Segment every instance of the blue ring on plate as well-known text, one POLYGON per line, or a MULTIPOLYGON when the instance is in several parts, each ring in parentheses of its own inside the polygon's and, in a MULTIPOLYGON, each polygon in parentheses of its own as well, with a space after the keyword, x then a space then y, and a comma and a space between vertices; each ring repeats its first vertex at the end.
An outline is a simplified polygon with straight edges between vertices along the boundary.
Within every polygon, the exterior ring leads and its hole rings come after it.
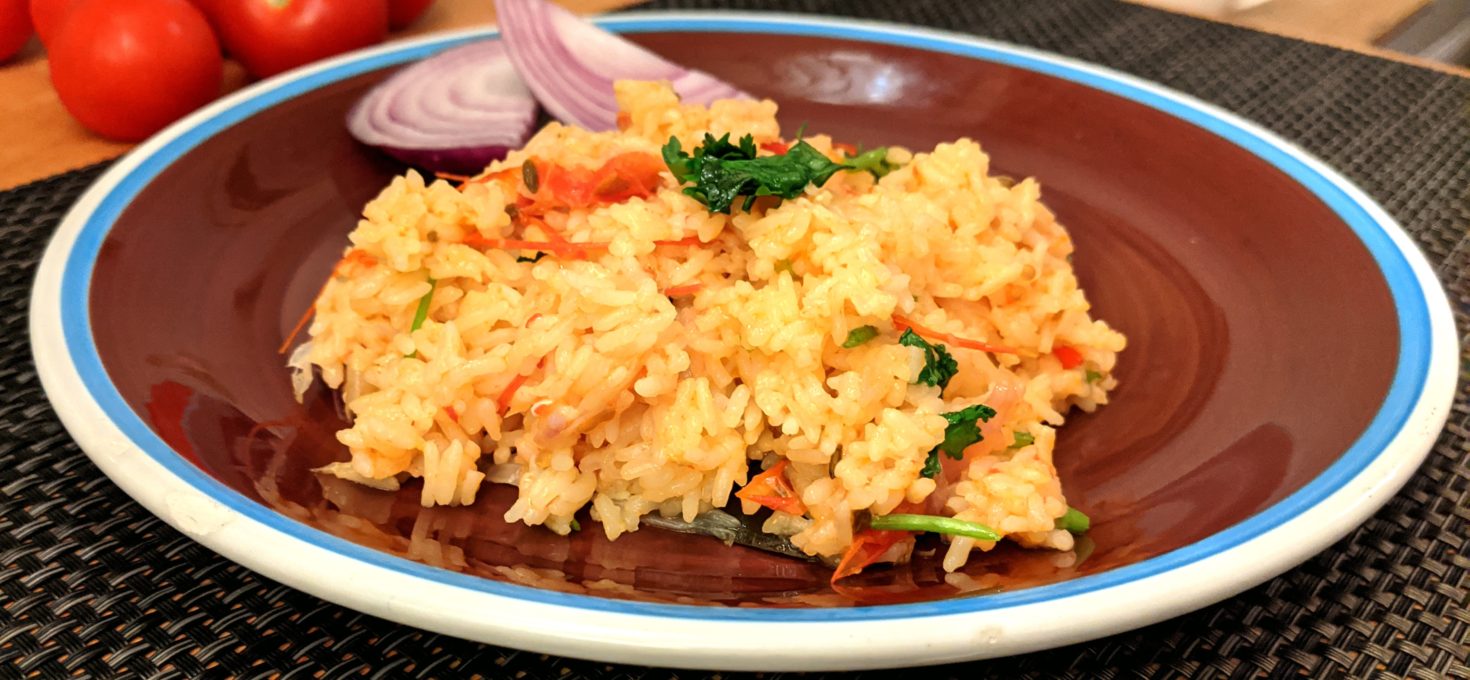
POLYGON ((1428 376, 1431 328, 1424 293, 1413 270, 1382 224, 1337 184, 1284 149, 1205 110, 1064 60, 968 39, 860 23, 817 21, 787 17, 781 19, 647 16, 598 20, 609 29, 629 33, 669 31, 735 32, 817 36, 911 47, 999 63, 1058 77, 1134 100, 1202 127, 1258 155, 1310 190, 1352 228, 1374 257, 1390 289, 1398 315, 1401 341, 1395 376, 1384 404, 1369 426, 1340 459, 1298 491, 1256 515, 1193 544, 1129 566, 1060 583, 990 595, 911 604, 824 609, 754 609, 642 603, 541 590, 440 569, 366 548, 291 520, 231 490, 176 454, 133 412, 110 381, 93 340, 88 312, 90 278, 101 245, 112 224, 137 193, 169 164, 207 138, 254 113, 321 86, 365 72, 427 57, 445 48, 498 34, 444 39, 344 63, 259 94, 217 114, 164 145, 121 180, 84 224, 64 267, 61 294, 63 332, 67 349, 86 387, 117 426, 152 459, 214 500, 277 531, 364 563, 448 585, 545 604, 629 614, 690 619, 763 622, 814 622, 884 620, 957 614, 1014 607, 1088 593, 1144 579, 1217 555, 1280 525, 1331 495, 1368 466, 1403 428, 1428 376))

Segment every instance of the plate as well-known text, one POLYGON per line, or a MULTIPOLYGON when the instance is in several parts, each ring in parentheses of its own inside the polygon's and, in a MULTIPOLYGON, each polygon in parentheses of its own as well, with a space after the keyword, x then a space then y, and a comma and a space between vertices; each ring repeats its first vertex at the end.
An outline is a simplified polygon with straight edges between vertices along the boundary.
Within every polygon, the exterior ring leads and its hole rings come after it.
POLYGON ((1456 378, 1457 340, 1446 299, 1424 258, 1382 209, 1330 168, 1254 124, 1161 87, 1085 63, 971 37, 884 24, 761 14, 642 13, 599 20, 654 50, 780 103, 786 130, 805 123, 836 138, 921 148, 966 135, 981 140, 1000 173, 1040 178, 1045 199, 1077 242, 1075 266, 1098 314, 1129 336, 1111 406, 1062 428, 1057 463, 1070 500, 1095 518, 1086 558, 1074 564, 1045 553, 998 549, 957 579, 922 564, 895 572, 907 603, 848 607, 823 588, 827 572, 815 566, 705 539, 644 530, 610 544, 591 531, 564 538, 497 519, 506 492, 487 493, 475 508, 422 510, 412 501, 323 481, 308 468, 344 455, 331 433, 342 425, 330 397, 319 390, 298 407, 277 349, 338 258, 361 207, 400 167, 351 141, 341 120, 354 99, 394 67, 492 32, 455 32, 356 53, 253 86, 188 117, 120 160, 78 201, 47 250, 34 289, 30 325, 40 378, 62 421, 93 461, 135 500, 196 541, 268 577, 372 615, 488 643, 606 661, 733 670, 851 669, 940 663, 1013 654, 1083 641, 1162 620, 1221 600, 1284 571, 1331 545, 1389 499, 1419 465, 1445 422, 1456 378))

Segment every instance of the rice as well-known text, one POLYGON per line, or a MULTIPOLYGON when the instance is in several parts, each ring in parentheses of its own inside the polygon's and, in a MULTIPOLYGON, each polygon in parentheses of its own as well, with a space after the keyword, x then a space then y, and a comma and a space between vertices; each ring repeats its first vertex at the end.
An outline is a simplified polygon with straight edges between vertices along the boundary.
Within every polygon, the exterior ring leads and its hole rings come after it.
MULTIPOLYGON (((981 145, 965 138, 919 153, 890 148, 888 160, 902 166, 878 180, 868 173, 842 172, 791 201, 760 200, 751 210, 719 215, 680 191, 670 173, 652 196, 547 215, 545 227, 517 219, 523 164, 594 169, 621 153, 657 154, 671 135, 693 149, 706 133, 751 135, 759 145, 780 140, 772 101, 720 101, 708 108, 681 104, 666 84, 623 82, 616 85, 624 129, 599 134, 553 123, 482 176, 459 187, 408 171, 365 207, 346 254, 316 302, 309 347, 291 365, 342 391, 353 424, 337 434, 352 459, 324 470, 348 480, 385 486, 419 478, 423 506, 472 504, 488 470, 520 490, 504 519, 568 533, 575 513, 587 506, 609 539, 634 530, 653 511, 690 520, 713 507, 753 514, 760 506, 732 495, 750 480, 750 464, 788 461, 786 476, 808 512, 802 517, 777 511, 765 524, 809 554, 832 558, 848 549, 860 518, 914 508, 985 524, 1025 546, 1070 549, 1072 536, 1054 525, 1068 508, 1053 462, 1055 432, 1072 406, 1088 411, 1106 403, 1123 336, 1091 315, 1069 264, 1073 242, 1040 200, 1039 184, 993 177, 981 145), (1014 348, 1015 354, 949 347, 960 369, 945 391, 915 382, 924 352, 897 343, 894 314, 939 333, 1014 348), (980 440, 933 479, 921 475, 928 453, 945 438, 945 413, 981 402, 996 409, 980 440), (532 262, 529 250, 475 246, 490 238, 606 244, 594 251, 559 251, 532 262), (841 347, 851 331, 869 324, 881 335, 852 349, 841 347), (1074 349, 1083 365, 1065 369, 1055 350, 1074 349), (425 295, 428 313, 418 330, 410 330, 425 295)), ((961 537, 951 541, 943 566, 952 571, 994 544, 961 537)), ((835 159, 832 139, 817 134, 805 140, 835 159)))

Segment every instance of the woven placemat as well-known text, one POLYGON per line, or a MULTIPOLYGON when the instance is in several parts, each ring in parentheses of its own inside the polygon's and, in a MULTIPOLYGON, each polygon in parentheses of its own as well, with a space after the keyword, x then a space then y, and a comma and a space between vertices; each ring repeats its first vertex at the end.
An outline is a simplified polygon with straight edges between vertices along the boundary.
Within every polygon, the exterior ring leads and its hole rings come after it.
MULTIPOLYGON (((365 616, 267 580, 199 546, 134 504, 87 460, 56 420, 37 382, 26 335, 29 288, 44 244, 63 212, 102 168, 92 167, 0 194, 0 350, 8 359, 0 369, 0 677, 353 677, 698 678, 715 676, 547 657, 452 639, 365 616)), ((1470 292, 1464 243, 1470 214, 1464 192, 1470 184, 1470 81, 1402 64, 1126 5, 1090 0, 810 0, 801 2, 658 2, 657 7, 774 9, 883 18, 975 33, 1086 59, 1164 83, 1252 118, 1323 157, 1361 185, 1403 223, 1437 267, 1450 293, 1460 328, 1470 328, 1470 292)), ((1403 492, 1351 536, 1300 567, 1222 604, 1130 633, 1043 653, 924 671, 935 678, 1294 677, 1470 677, 1470 468, 1467 463, 1470 411, 1463 381, 1448 426, 1428 461, 1403 492)))

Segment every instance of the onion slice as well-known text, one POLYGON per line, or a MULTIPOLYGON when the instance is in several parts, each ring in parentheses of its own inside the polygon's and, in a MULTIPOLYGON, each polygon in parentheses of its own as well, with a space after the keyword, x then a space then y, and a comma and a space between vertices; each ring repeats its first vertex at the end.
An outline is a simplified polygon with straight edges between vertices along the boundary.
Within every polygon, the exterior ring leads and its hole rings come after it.
POLYGON ((499 40, 487 40, 456 47, 404 68, 374 88, 348 114, 348 129, 357 140, 378 148, 400 160, 429 171, 469 174, 480 173, 491 161, 504 158, 509 150, 520 148, 529 139, 535 123, 537 107, 532 94, 507 55, 506 44, 499 40))
POLYGON ((560 121, 595 131, 616 129, 617 109, 613 89, 614 80, 667 80, 686 103, 706 105, 718 99, 751 98, 748 94, 706 73, 676 65, 585 20, 547 0, 495 0, 504 43, 509 47, 510 59, 542 105, 560 121))

